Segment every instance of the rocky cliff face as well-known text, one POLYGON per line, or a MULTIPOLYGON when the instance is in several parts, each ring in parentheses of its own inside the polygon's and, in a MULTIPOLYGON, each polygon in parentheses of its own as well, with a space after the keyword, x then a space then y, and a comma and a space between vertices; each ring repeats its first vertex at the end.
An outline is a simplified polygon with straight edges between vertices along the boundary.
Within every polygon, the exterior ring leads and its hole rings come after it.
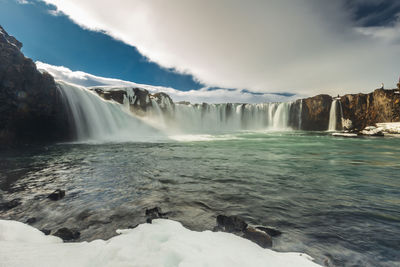
POLYGON ((397 90, 390 90, 378 89, 373 92, 368 94, 350 94, 342 96, 340 99, 342 105, 343 115, 343 119, 351 119, 354 129, 359 130, 371 125, 382 122, 400 122, 400 95, 397 90))
POLYGON ((129 104, 130 110, 134 113, 138 115, 144 115, 149 109, 154 108, 154 101, 161 110, 165 110, 168 106, 175 106, 170 96, 165 93, 161 92, 152 94, 146 89, 130 87, 124 88, 117 87, 115 88, 105 88, 99 87, 97 88, 92 88, 99 96, 107 100, 113 100, 121 104, 129 104))
POLYGON ((31 59, 25 58, 21 51, 22 44, 9 34, 0 26, 0 146, 30 143, 54 141, 62 140, 67 138, 69 134, 69 126, 65 118, 66 113, 63 107, 62 102, 53 78, 47 73, 40 73, 31 59))
MULTIPOLYGON (((336 115, 338 128, 342 128, 342 122, 341 117, 345 120, 350 120, 352 125, 351 128, 354 130, 362 130, 367 126, 371 126, 381 122, 400 122, 400 95, 396 89, 391 90, 377 89, 373 92, 368 94, 348 94, 340 97, 340 102, 336 115)), ((292 107, 290 118, 290 125, 294 128, 298 128, 297 118, 296 117, 302 104, 301 125, 301 130, 326 130, 328 127, 330 110, 332 103, 332 97, 328 95, 319 95, 297 101, 292 107)))
POLYGON ((329 122, 329 115, 330 109, 332 102, 332 97, 328 95, 318 95, 316 96, 297 100, 291 107, 289 118, 289 126, 295 129, 309 130, 316 131, 320 131, 327 130, 329 122))

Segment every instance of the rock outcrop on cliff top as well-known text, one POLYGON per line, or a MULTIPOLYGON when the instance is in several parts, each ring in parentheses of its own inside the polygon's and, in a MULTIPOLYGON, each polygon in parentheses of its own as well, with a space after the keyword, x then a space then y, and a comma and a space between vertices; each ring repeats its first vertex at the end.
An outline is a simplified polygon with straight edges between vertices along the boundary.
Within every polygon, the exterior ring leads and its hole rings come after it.
POLYGON ((46 73, 40 73, 32 60, 25 57, 20 50, 23 45, 12 36, 8 35, 6 31, 0 26, 0 146, 6 146, 30 143, 47 142, 65 139, 69 136, 69 126, 65 118, 66 112, 63 107, 62 100, 58 93, 56 85, 52 76, 46 73))

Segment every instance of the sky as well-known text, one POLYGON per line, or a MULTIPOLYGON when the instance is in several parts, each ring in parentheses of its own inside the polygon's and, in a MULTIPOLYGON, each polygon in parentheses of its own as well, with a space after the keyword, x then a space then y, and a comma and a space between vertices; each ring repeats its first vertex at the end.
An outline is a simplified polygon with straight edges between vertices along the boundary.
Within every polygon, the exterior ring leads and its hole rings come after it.
POLYGON ((263 101, 327 93, 332 95, 348 93, 370 92, 384 82, 386 88, 395 87, 400 73, 400 0, 248 0, 168 0, 120 0, 116 1, 96 0, 0 0, 0 24, 24 44, 23 53, 34 60, 62 67, 72 72, 79 71, 99 77, 106 77, 185 91, 188 98, 202 91, 205 98, 212 97, 215 91, 220 92, 221 100, 234 98, 238 103, 250 95, 263 101))

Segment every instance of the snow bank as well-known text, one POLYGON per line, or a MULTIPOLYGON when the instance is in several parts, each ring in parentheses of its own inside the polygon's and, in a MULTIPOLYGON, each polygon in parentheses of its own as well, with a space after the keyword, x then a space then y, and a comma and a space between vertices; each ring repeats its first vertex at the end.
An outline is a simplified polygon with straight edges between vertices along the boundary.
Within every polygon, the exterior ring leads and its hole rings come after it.
POLYGON ((400 134, 400 122, 394 122, 390 123, 377 123, 376 125, 379 127, 383 128, 384 131, 388 133, 396 134, 400 134))
POLYGON ((106 241, 96 240, 91 242, 73 243, 62 243, 61 239, 51 236, 47 236, 33 227, 14 221, 0 220, 0 266, 7 266, 107 266, 182 266, 227 266, 231 267, 236 266, 320 266, 311 261, 310 257, 304 254, 294 253, 279 253, 267 249, 263 249, 254 243, 231 234, 219 232, 215 233, 210 231, 200 232, 191 231, 183 227, 180 223, 170 220, 157 219, 151 224, 143 224, 134 229, 116 231, 121 234, 106 241))

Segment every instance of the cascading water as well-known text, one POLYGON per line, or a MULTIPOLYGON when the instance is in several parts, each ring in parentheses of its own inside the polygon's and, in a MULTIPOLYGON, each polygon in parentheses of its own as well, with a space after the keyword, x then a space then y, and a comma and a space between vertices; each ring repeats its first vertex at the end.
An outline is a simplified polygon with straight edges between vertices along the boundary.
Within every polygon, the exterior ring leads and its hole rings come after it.
POLYGON ((336 131, 337 125, 337 101, 335 98, 332 102, 330 110, 329 120, 328 131, 336 131))
POLYGON ((119 92, 122 90, 126 92, 123 96, 123 100, 119 103, 112 101, 105 100, 91 90, 85 88, 60 81, 58 84, 71 113, 75 126, 78 141, 94 140, 105 141, 138 141, 158 139, 177 134, 211 134, 245 130, 289 130, 289 115, 292 103, 235 104, 231 103, 219 104, 174 104, 168 96, 160 94, 156 95, 147 95, 142 89, 122 88, 113 88, 119 92), (133 112, 144 105, 145 108, 140 110, 137 117, 133 112))
POLYGON ((302 113, 303 103, 303 99, 301 99, 300 102, 299 107, 298 122, 298 129, 301 130, 302 126, 302 113))
POLYGON ((139 141, 148 140, 151 138, 159 138, 162 136, 160 132, 153 128, 147 125, 128 111, 125 106, 112 101, 105 101, 96 94, 85 88, 67 83, 59 81, 58 86, 63 95, 71 113, 75 125, 77 140, 80 141, 94 140, 99 141, 139 141))
MULTIPOLYGON (((289 114, 291 103, 236 104, 232 104, 227 104, 176 104, 172 107, 168 107, 166 111, 159 113, 162 117, 159 121, 165 121, 168 126, 165 130, 170 132, 173 131, 183 133, 209 133, 226 132, 242 130, 284 130, 288 129, 289 114)), ((154 107, 157 111, 160 107, 154 107)))

